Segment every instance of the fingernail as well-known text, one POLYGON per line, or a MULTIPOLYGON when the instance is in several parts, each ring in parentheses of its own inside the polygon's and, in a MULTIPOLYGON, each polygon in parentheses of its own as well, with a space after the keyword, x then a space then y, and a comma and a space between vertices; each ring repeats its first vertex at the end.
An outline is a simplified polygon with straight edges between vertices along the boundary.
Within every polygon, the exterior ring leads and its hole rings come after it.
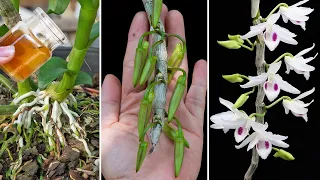
POLYGON ((9 57, 14 55, 15 51, 15 47, 13 46, 2 46, 4 47, 0 47, 0 57, 9 57))

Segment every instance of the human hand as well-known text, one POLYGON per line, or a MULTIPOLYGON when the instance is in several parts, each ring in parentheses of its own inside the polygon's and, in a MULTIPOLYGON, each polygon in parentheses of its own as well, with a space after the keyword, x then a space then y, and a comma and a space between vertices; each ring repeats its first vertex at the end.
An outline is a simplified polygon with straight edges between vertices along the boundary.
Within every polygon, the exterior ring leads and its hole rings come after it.
POLYGON ((10 61, 14 56, 15 51, 15 47, 13 46, 3 46, 1 47, 0 48, 0 65, 4 64, 10 61))
MULTIPOLYGON (((118 79, 112 75, 107 75, 104 80, 102 87, 101 144, 101 154, 102 172, 105 179, 167 179, 165 180, 175 179, 174 166, 174 147, 173 142, 162 133, 162 134, 154 152, 147 155, 138 173, 136 173, 136 159, 139 142, 137 126, 140 102, 145 91, 146 86, 141 86, 133 87, 132 80, 134 69, 134 58, 139 39, 143 33, 149 30, 148 20, 145 12, 139 12, 133 19, 129 33, 127 48, 123 64, 123 73, 122 86, 118 79)), ((175 115, 179 118, 183 128, 185 139, 190 143, 190 148, 185 150, 183 164, 178 179, 197 179, 201 164, 203 141, 203 129, 205 102, 206 102, 207 64, 205 60, 200 60, 195 64, 194 69, 192 83, 188 93, 185 92, 184 97, 175 115)), ((166 27, 167 33, 180 34, 183 38, 185 37, 183 16, 177 11, 172 11, 168 12, 167 8, 164 4, 161 18, 166 27)), ((177 78, 181 73, 177 72, 174 77, 168 88, 166 110, 167 108, 176 83, 177 78)), ((178 41, 174 38, 168 38, 168 54, 170 55, 178 41)), ((186 54, 181 66, 188 73, 188 64, 186 54)))

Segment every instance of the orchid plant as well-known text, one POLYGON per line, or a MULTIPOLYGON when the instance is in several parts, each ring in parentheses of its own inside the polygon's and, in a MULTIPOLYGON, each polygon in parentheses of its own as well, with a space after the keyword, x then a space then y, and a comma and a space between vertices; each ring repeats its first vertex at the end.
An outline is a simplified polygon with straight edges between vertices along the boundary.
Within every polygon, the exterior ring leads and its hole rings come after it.
MULTIPOLYGON (((0 131, 4 136, 1 140, 0 158, 8 161, 9 167, 4 168, 5 173, 4 177, 10 179, 16 179, 18 175, 22 175, 20 170, 26 165, 35 162, 37 167, 47 164, 51 168, 47 168, 47 172, 40 171, 39 179, 55 179, 55 177, 62 174, 66 168, 65 164, 59 164, 62 158, 69 158, 70 154, 79 154, 75 164, 79 172, 82 171, 83 164, 92 163, 94 171, 98 171, 99 163, 99 151, 93 147, 88 145, 88 134, 95 136, 99 136, 99 131, 91 131, 89 126, 94 119, 92 118, 98 116, 99 103, 95 102, 84 94, 80 94, 75 97, 72 95, 75 85, 86 84, 92 85, 92 79, 90 75, 84 72, 80 71, 87 51, 91 45, 99 35, 99 21, 97 18, 97 13, 99 6, 99 0, 79 0, 81 7, 75 41, 69 56, 67 60, 57 57, 53 57, 44 64, 35 76, 37 78, 28 78, 25 80, 17 83, 17 88, 4 76, 0 74, 0 84, 8 89, 14 98, 10 105, 1 105, 0 110, 1 120, 0 131), (24 155, 38 144, 42 144, 45 148, 42 154, 39 154, 36 160, 25 161, 24 155), (85 107, 90 111, 90 117, 84 120, 82 115, 85 107), (80 143, 81 150, 71 147, 72 142, 75 144, 80 143), (7 153, 11 160, 2 156, 7 153), (80 153, 83 154, 84 160, 79 158, 80 153), (11 156, 12 149, 17 156, 11 156), (68 154, 64 154, 66 149, 70 150, 68 154)), ((0 37, 22 20, 19 14, 19 0, 0 0, 0 14, 6 23, 0 28, 0 37)), ((50 0, 47 14, 62 14, 68 7, 70 0, 50 0)), ((70 179, 78 179, 77 174, 70 170, 70 179)), ((92 176, 96 176, 93 171, 88 171, 92 176)), ((25 176, 20 179, 29 178, 25 176)))
POLYGON ((232 83, 240 83, 247 79, 248 82, 239 86, 242 88, 252 88, 252 90, 243 94, 233 103, 225 99, 219 98, 221 104, 227 107, 228 111, 216 114, 209 118, 213 123, 210 127, 214 129, 222 129, 226 134, 230 129, 234 129, 234 137, 236 142, 241 144, 234 146, 239 149, 247 145, 247 150, 253 150, 252 161, 244 179, 251 179, 257 167, 259 158, 266 159, 270 154, 272 150, 276 151, 273 157, 279 157, 285 160, 294 160, 294 156, 287 151, 273 147, 288 148, 289 144, 283 142, 289 137, 280 135, 267 131, 268 123, 264 121, 264 117, 269 109, 281 102, 282 102, 286 115, 291 111, 294 116, 301 117, 307 122, 308 120, 308 107, 313 101, 306 103, 300 100, 314 93, 315 88, 303 93, 286 81, 278 74, 284 59, 287 75, 292 70, 298 74, 304 75, 304 79, 308 80, 311 72, 315 70, 313 66, 306 64, 316 58, 317 54, 313 57, 304 58, 304 56, 316 46, 314 44, 309 48, 303 50, 294 56, 288 52, 283 54, 269 65, 264 59, 265 46, 271 51, 275 50, 281 42, 297 46, 298 42, 294 39, 296 35, 287 29, 276 24, 281 15, 284 22, 286 23, 290 20, 294 25, 299 25, 304 30, 306 30, 306 23, 309 18, 308 16, 314 9, 300 6, 309 1, 304 0, 290 6, 284 3, 278 4, 269 14, 266 18, 261 17, 259 9, 259 0, 252 0, 252 10, 253 26, 250 27, 250 31, 244 35, 228 35, 229 40, 225 41, 217 41, 220 45, 229 49, 236 49, 245 48, 252 51, 256 48, 256 64, 258 71, 258 76, 246 76, 241 74, 223 75, 223 78, 232 83), (250 94, 254 93, 258 89, 256 101, 256 112, 249 115, 244 111, 239 109, 244 105, 248 99, 250 94), (281 90, 298 96, 293 98, 285 96, 278 98, 281 90), (271 104, 267 106, 264 102, 265 96, 271 104), (255 37, 255 41, 251 42, 249 38, 255 37), (249 46, 245 45, 244 42, 248 42, 249 46))

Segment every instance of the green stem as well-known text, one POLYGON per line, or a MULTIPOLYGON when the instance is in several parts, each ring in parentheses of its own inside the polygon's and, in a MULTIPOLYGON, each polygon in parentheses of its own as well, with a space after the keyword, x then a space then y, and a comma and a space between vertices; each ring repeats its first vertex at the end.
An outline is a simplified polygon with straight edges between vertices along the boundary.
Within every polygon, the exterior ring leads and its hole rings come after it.
POLYGON ((246 76, 241 74, 237 74, 240 75, 238 76, 245 79, 249 81, 251 80, 246 76))
POLYGON ((143 135, 142 135, 140 140, 138 141, 143 142, 144 142, 144 138, 148 130, 156 125, 158 123, 153 122, 155 123, 150 123, 146 128, 143 133, 143 135))
MULTIPOLYGON (((275 63, 279 62, 283 57, 287 56, 294 57, 292 54, 287 52, 288 53, 285 53, 278 57, 272 64, 275 63)), ((269 66, 269 65, 268 64, 268 66, 269 66)))
POLYGON ((179 39, 182 43, 183 45, 183 49, 182 54, 184 54, 185 53, 187 48, 186 43, 186 41, 184 40, 185 39, 180 36, 176 34, 168 34, 165 36, 170 37, 175 37, 179 39))
POLYGON ((239 43, 237 44, 244 48, 250 50, 248 51, 253 51, 256 44, 256 40, 254 43, 255 44, 250 45, 253 47, 249 47, 243 44, 239 43))
POLYGON ((257 113, 254 113, 249 116, 249 118, 252 118, 253 116, 260 117, 264 117, 266 113, 266 111, 263 111, 265 112, 261 114, 257 113))
MULTIPOLYGON (((52 96, 55 100, 62 101, 72 92, 75 81, 80 70, 82 66, 88 47, 87 47, 89 40, 90 33, 95 20, 98 8, 90 8, 86 9, 85 6, 82 6, 80 12, 78 23, 78 27, 76 33, 76 37, 74 46, 69 56, 69 60, 67 68, 69 70, 64 74, 62 79, 53 92, 52 96)), ((82 1, 82 4, 86 6, 85 1, 82 1)))
POLYGON ((271 104, 267 106, 264 107, 267 109, 269 109, 278 103, 285 99, 287 100, 291 100, 291 98, 287 96, 282 96, 282 97, 278 99, 274 102, 271 104))
POLYGON ((244 94, 247 95, 251 94, 255 92, 255 87, 252 87, 254 88, 250 91, 244 94))
POLYGON ((9 149, 7 147, 6 150, 11 161, 13 161, 13 158, 9 149))
POLYGON ((9 90, 12 94, 16 94, 17 92, 17 90, 10 81, 10 80, 6 78, 6 77, 1 74, 0 75, 0 83, 5 86, 5 87, 9 89, 9 90))
POLYGON ((272 147, 272 149, 278 152, 279 150, 280 152, 280 149, 272 147))
MULTIPOLYGON (((29 92, 33 90, 32 89, 30 83, 30 78, 27 78, 27 79, 21 82, 19 82, 17 83, 18 87, 18 96, 20 96, 29 92)), ((31 99, 31 97, 27 97, 29 98, 24 98, 26 99, 22 100, 22 103, 26 103, 30 101, 31 99)))
POLYGON ((11 0, 12 3, 16 10, 19 11, 20 0, 11 0))
POLYGON ((148 56, 151 57, 153 53, 153 51, 157 45, 161 45, 159 44, 163 43, 164 40, 162 39, 158 41, 153 44, 149 50, 148 56))
POLYGON ((178 70, 182 72, 184 77, 186 77, 186 71, 185 70, 181 68, 169 67, 168 66, 168 70, 178 70))
POLYGON ((265 21, 263 22, 267 21, 267 20, 271 15, 275 13, 276 10, 282 6, 285 7, 290 7, 285 3, 279 3, 269 14, 267 17, 262 19, 262 21, 265 21))
POLYGON ((254 42, 253 44, 249 39, 245 39, 251 47, 252 45, 253 47, 254 42))
POLYGON ((157 34, 162 35, 157 31, 148 31, 150 32, 145 32, 140 38, 138 43, 138 47, 142 47, 144 38, 147 36, 151 35, 152 34, 159 33, 157 34))
POLYGON ((0 105, 0 116, 11 116, 18 108, 18 106, 16 105, 0 105))

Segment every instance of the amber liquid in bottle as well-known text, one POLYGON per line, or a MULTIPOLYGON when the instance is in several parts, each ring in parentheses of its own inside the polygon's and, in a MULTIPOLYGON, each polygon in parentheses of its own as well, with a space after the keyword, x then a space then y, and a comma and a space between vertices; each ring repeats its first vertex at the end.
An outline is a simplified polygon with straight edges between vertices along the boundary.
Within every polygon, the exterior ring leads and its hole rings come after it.
POLYGON ((2 70, 6 72, 12 79, 18 82, 24 80, 29 77, 47 61, 51 56, 51 51, 39 41, 31 37, 31 35, 27 34, 20 30, 18 30, 12 33, 8 32, 5 36, 0 39, 0 46, 5 46, 14 45, 15 49, 15 55, 13 59, 7 63, 2 66, 2 70))

